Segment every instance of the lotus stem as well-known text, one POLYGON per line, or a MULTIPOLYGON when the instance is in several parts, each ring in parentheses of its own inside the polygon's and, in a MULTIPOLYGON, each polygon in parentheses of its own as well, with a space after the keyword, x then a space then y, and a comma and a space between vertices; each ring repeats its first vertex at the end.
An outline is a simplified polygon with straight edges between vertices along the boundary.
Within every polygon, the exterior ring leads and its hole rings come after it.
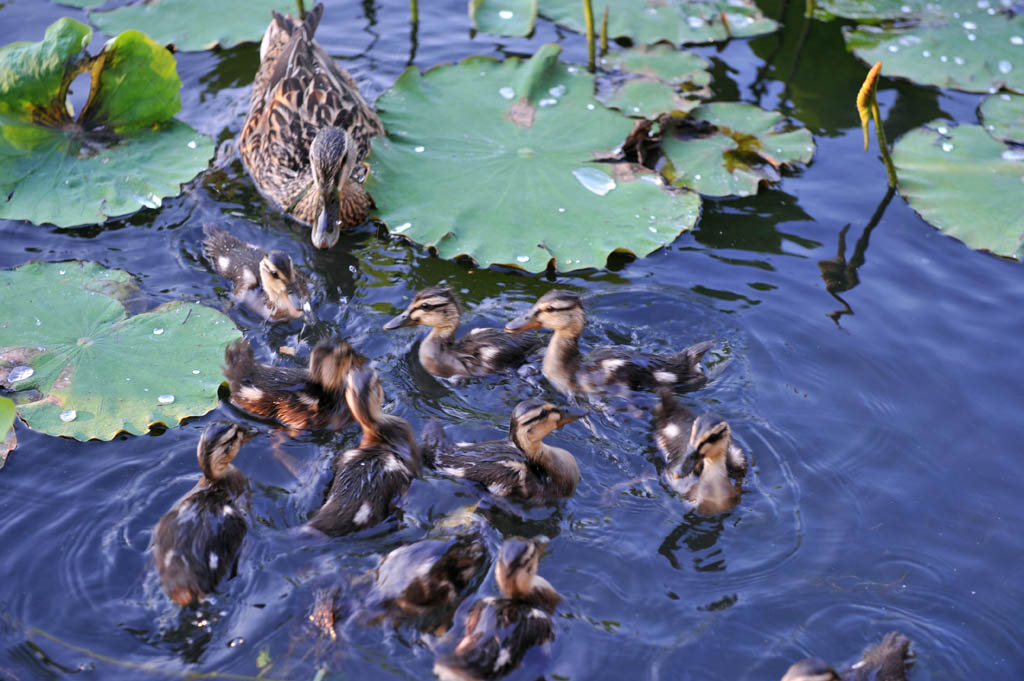
POLYGON ((585 22, 588 51, 588 70, 593 73, 596 69, 595 46, 595 30, 592 3, 592 0, 583 0, 583 6, 585 22))
POLYGON ((418 45, 418 0, 410 0, 410 53, 407 65, 411 65, 414 63, 418 45))
POLYGON ((608 50, 608 27, 609 7, 606 6, 603 13, 601 28, 600 45, 600 52, 601 56, 606 55, 608 50))
POLYGON ((805 13, 805 17, 813 17, 816 6, 816 0, 806 0, 805 13))
POLYGON ((418 0, 410 0, 410 10, 411 20, 415 26, 418 21, 418 0))
POLYGON ((306 11, 304 5, 304 0, 296 0, 296 3, 298 12, 298 16, 300 20, 304 20, 306 16, 306 11))
POLYGON ((883 62, 877 62, 868 73, 857 97, 857 107, 861 122, 864 139, 864 147, 866 152, 869 144, 868 126, 870 118, 874 120, 877 139, 888 177, 889 187, 896 187, 898 181, 894 165, 889 152, 882 122, 880 110, 877 100, 877 82, 883 62))

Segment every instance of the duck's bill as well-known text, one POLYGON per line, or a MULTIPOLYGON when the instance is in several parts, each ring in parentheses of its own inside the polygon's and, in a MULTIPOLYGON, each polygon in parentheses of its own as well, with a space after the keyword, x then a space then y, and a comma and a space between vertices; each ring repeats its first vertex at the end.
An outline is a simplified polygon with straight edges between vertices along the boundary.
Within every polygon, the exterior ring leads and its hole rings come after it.
POLYGON ((560 409, 561 417, 557 425, 560 427, 577 420, 585 416, 590 412, 587 409, 578 407, 568 407, 570 408, 560 409))
POLYGON ((333 247, 339 239, 340 231, 338 224, 339 219, 338 200, 335 196, 321 196, 322 206, 311 231, 311 240, 315 247, 322 249, 327 249, 333 247))
POLYGON ((418 323, 410 318, 408 312, 403 312, 403 313, 395 317, 382 326, 384 330, 391 330, 404 327, 416 325, 418 323))
POLYGON ((540 328, 541 324, 536 318, 531 315, 523 315, 509 322, 505 326, 505 331, 513 333, 540 328))

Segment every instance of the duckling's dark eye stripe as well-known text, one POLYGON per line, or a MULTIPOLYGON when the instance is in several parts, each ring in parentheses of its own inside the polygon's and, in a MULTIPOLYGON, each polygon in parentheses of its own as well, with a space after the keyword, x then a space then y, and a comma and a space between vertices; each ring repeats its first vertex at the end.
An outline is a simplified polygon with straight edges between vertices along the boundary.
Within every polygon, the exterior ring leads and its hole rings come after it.
POLYGON ((567 311, 573 309, 577 307, 577 305, 574 304, 564 307, 547 306, 544 310, 550 312, 563 311, 567 311))
POLYGON ((551 414, 553 410, 547 409, 543 409, 538 413, 534 416, 523 421, 523 425, 528 425, 532 423, 537 421, 544 420, 551 414))
POLYGON ((705 439, 705 443, 712 443, 716 442, 721 439, 724 435, 724 431, 720 430, 715 432, 711 434, 705 439))

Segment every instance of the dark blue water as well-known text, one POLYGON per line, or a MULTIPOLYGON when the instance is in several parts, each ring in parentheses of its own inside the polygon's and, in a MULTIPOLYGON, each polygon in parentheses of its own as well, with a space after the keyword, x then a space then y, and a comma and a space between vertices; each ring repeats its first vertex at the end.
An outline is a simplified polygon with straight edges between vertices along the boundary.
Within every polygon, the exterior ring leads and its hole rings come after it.
MULTIPOLYGON (((629 482, 652 471, 658 455, 644 422, 595 418, 593 430, 575 423, 550 439, 577 454, 583 478, 575 497, 560 505, 492 518, 499 534, 547 534, 552 540, 540 571, 563 594, 548 678, 778 679, 792 661, 813 654, 841 664, 893 628, 908 634, 918 655, 912 679, 1020 679, 1024 674, 1020 607, 1024 598, 1024 511, 1019 474, 1024 272, 1018 264, 972 250, 926 225, 898 195, 886 203, 886 175, 874 149, 864 154, 853 99, 866 69, 844 50, 838 24, 814 23, 803 38, 802 3, 762 5, 786 24, 780 34, 697 50, 714 62, 716 96, 780 109, 813 131, 818 149, 812 165, 750 199, 706 200, 698 227, 646 259, 615 258, 606 270, 550 277, 478 270, 436 258, 368 227, 347 236, 329 253, 314 252, 303 229, 268 211, 238 163, 208 174, 162 206, 95 228, 64 230, 0 220, 0 268, 31 260, 89 259, 136 274, 152 305, 186 295, 228 310, 262 352, 294 339, 295 328, 264 328, 229 306, 221 281, 197 259, 203 221, 214 221, 253 242, 286 249, 316 281, 319 324, 304 341, 338 333, 374 359, 393 410, 420 428, 430 417, 443 419, 456 439, 501 437, 513 404, 541 390, 512 378, 448 385, 414 367, 416 332, 379 330, 417 289, 443 280, 462 292, 474 325, 501 325, 554 285, 583 292, 590 311, 587 346, 616 341, 666 352, 709 337, 717 342, 711 383, 688 399, 727 418, 752 463, 739 508, 712 519, 691 514, 655 480, 629 482)), ((287 532, 320 503, 334 456, 358 438, 352 430, 282 441, 265 428, 236 461, 253 487, 253 514, 239 572, 201 612, 183 615, 160 592, 147 552, 152 526, 196 480, 195 443, 210 419, 242 417, 226 407, 162 434, 83 443, 40 435, 18 426, 19 443, 0 477, 0 679, 143 679, 211 672, 278 679, 431 678, 430 639, 408 625, 346 626, 338 643, 318 638, 305 622, 317 588, 346 585, 387 551, 419 538, 442 515, 478 501, 477 490, 429 474, 410 488, 403 522, 367 536, 315 543, 297 541, 287 532)), ((531 41, 470 35, 463 0, 423 2, 414 42, 404 1, 329 3, 318 37, 375 98, 411 63, 422 68, 474 54, 529 54, 544 42, 558 41, 566 61, 585 62, 583 38, 541 20, 531 41)), ((248 45, 215 53, 179 54, 184 120, 220 141, 238 133, 259 51, 248 45)), ((974 123, 978 97, 882 80, 880 99, 890 139, 939 115, 974 123)), ((1 42, 39 38, 51 20, 83 13, 47 3, 18 0, 0 6, 1 42)))

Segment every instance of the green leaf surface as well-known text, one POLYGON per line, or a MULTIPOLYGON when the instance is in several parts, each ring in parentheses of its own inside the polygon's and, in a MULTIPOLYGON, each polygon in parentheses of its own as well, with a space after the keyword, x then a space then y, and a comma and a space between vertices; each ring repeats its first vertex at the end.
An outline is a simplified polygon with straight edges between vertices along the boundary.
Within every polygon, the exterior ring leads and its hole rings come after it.
POLYGON ((109 41, 94 59, 84 52, 92 33, 86 25, 62 18, 49 27, 42 42, 8 45, 0 50, 0 218, 26 220, 65 227, 97 223, 147 207, 159 207, 163 197, 177 195, 181 185, 205 169, 213 153, 213 141, 171 117, 180 109, 180 81, 173 56, 143 34, 131 30, 109 41), (92 77, 89 100, 75 121, 65 105, 68 87, 76 74, 89 69, 92 77))
POLYGON ((468 7, 469 15, 475 28, 479 31, 495 35, 519 37, 528 36, 533 32, 537 16, 537 0, 470 0, 468 7))
POLYGON ((942 232, 962 241, 972 248, 987 250, 1003 256, 1024 259, 1024 152, 1007 146, 992 137, 979 125, 953 125, 940 120, 912 130, 896 142, 892 155, 899 180, 899 190, 914 210, 942 232))
MULTIPOLYGON (((972 3, 947 3, 946 7, 935 3, 908 5, 912 12, 904 13, 900 10, 900 20, 887 22, 882 26, 861 26, 843 31, 848 48, 868 64, 883 61, 885 75, 906 78, 917 83, 974 92, 993 92, 1004 87, 1015 92, 1024 92, 1024 16, 1010 12, 996 11, 991 14, 972 3)), ((900 0, 886 5, 893 8, 902 6, 900 0)))
POLYGON ((30 427, 46 433, 81 439, 110 439, 122 431, 140 435, 157 422, 173 428, 184 418, 204 414, 217 406, 224 347, 240 335, 228 317, 213 309, 195 303, 176 301, 128 318, 122 302, 136 291, 131 275, 87 262, 44 263, 32 262, 12 270, 0 272, 0 289, 4 290, 5 314, 0 323, 0 383, 18 392, 18 412, 30 427))
POLYGON ((701 99, 679 93, 673 86, 653 80, 642 78, 627 81, 607 97, 599 98, 606 106, 617 109, 628 116, 652 119, 662 114, 677 111, 685 114, 701 104, 701 99))
POLYGON ((816 0, 815 11, 817 15, 824 19, 830 19, 836 17, 856 20, 868 23, 919 16, 929 11, 929 4, 933 7, 938 4, 932 0, 816 0))
POLYGON ((815 148, 813 137, 807 129, 784 130, 785 120, 778 112, 766 111, 750 104, 727 102, 705 104, 691 113, 692 120, 711 124, 710 133, 700 129, 700 135, 687 137, 666 136, 661 148, 668 161, 663 171, 673 184, 690 188, 707 196, 751 195, 756 193, 760 182, 780 180, 780 167, 811 162, 815 148))
POLYGON ((530 61, 472 57, 456 65, 439 66, 423 74, 409 68, 376 104, 389 136, 375 138, 370 161, 373 170, 367 186, 391 231, 433 248, 445 259, 467 254, 481 265, 504 264, 534 272, 543 271, 553 258, 561 270, 604 266, 610 252, 622 250, 644 256, 668 243, 694 224, 699 212, 699 196, 666 190, 655 175, 629 165, 593 162, 624 142, 634 125, 631 120, 596 103, 593 97, 594 79, 585 70, 558 62, 559 46, 545 44, 530 61))
POLYGON ((214 4, 207 0, 149 0, 106 11, 91 11, 89 17, 94 26, 111 35, 132 29, 143 31, 163 45, 173 43, 180 51, 203 51, 217 46, 230 47, 245 42, 259 42, 272 18, 271 10, 294 14, 296 7, 294 0, 217 0, 214 4))
POLYGON ((1005 94, 990 96, 983 101, 979 109, 979 113, 986 130, 995 138, 1002 141, 1020 144, 1024 144, 1024 96, 1005 94))
POLYGON ((677 49, 670 45, 659 44, 614 51, 608 54, 601 61, 603 67, 633 73, 655 79, 679 87, 686 86, 695 89, 705 88, 711 83, 710 63, 702 57, 693 53, 677 49))
MULTIPOLYGON (((765 17, 751 0, 657 0, 592 0, 595 21, 599 21, 607 7, 609 12, 608 35, 612 38, 628 38, 641 45, 666 41, 677 44, 696 44, 722 41, 732 37, 743 38, 772 32, 778 29, 778 23, 765 17)), ((581 0, 540 0, 539 6, 541 15, 557 23, 579 32, 584 32, 585 26, 581 0)))

